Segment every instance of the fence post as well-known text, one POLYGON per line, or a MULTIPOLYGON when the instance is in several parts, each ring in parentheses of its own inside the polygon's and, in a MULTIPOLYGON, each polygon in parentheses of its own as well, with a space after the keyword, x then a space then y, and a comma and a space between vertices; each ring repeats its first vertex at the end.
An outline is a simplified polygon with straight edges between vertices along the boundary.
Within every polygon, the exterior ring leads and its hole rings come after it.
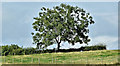
POLYGON ((40 65, 40 58, 38 58, 38 61, 40 65))
POLYGON ((14 62, 14 52, 13 54, 13 64, 14 62))
MULTIPOLYGON (((80 58, 80 59, 82 63, 82 58, 80 58)), ((82 64, 81 62, 80 64, 82 64)))
POLYGON ((86 64, 88 64, 88 58, 86 56, 86 64))
POLYGON ((22 62, 22 57, 21 59, 21 64, 22 62))
POLYGON ((52 57, 52 64, 53 62, 53 55, 52 57))
MULTIPOLYGON (((55 65, 56 63, 56 55, 55 57, 55 65)), ((55 56, 56 54, 56 47, 55 49, 55 56)))
POLYGON ((32 62, 30 63, 33 63, 33 56, 32 58, 32 62))
POLYGON ((56 57, 55 59, 55 65, 56 63, 56 57))
POLYGON ((103 65, 103 57, 101 57, 102 63, 103 65))
POLYGON ((4 54, 4 64, 5 62, 5 52, 4 54))

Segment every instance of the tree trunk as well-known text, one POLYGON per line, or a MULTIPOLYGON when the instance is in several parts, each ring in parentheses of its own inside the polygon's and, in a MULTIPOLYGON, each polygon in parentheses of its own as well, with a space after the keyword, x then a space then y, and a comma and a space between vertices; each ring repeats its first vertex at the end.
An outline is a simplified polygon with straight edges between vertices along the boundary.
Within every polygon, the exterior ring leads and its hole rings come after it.
POLYGON ((60 51, 60 45, 61 41, 59 37, 58 40, 56 37, 55 39, 58 45, 57 50, 58 51, 60 51))
POLYGON ((58 48, 57 48, 59 52, 60 50, 60 41, 58 44, 58 48))

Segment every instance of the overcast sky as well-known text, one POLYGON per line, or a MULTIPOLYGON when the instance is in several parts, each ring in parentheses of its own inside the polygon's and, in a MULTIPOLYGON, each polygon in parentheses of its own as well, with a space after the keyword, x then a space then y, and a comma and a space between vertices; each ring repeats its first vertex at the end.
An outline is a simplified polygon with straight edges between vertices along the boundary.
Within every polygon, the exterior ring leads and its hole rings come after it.
MULTIPOLYGON (((60 2, 3 2, 2 5, 2 43, 0 43, 5 45, 8 44, 8 45, 12 44, 16 44, 20 46, 27 47, 36 47, 36 45, 32 44, 32 37, 31 32, 35 31, 32 28, 32 23, 34 22, 33 17, 37 17, 39 12, 40 12, 40 8, 44 6, 44 7, 51 8, 54 6, 59 5, 62 3, 60 2)), ((89 45, 93 45, 97 44, 102 43, 107 45, 107 49, 111 50, 113 49, 117 49, 118 47, 118 3, 116 2, 62 2, 64 3, 75 6, 77 6, 84 9, 92 15, 94 19, 95 23, 95 24, 89 26, 90 30, 89 37, 91 38, 91 42, 89 42, 89 45)), ((61 48, 75 47, 77 48, 84 45, 84 44, 82 45, 78 44, 78 43, 74 46, 69 45, 67 42, 63 42, 61 43, 62 47, 61 48)), ((57 45, 53 45, 48 48, 52 48, 56 46, 57 45)))

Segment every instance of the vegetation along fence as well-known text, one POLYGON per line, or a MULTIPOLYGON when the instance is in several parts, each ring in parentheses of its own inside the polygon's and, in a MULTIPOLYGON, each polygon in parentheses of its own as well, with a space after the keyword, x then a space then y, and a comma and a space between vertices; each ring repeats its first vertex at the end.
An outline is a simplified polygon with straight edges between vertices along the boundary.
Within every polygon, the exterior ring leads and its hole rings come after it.
MULTIPOLYGON (((13 54, 14 55, 9 55, 12 54, 11 52, 10 52, 6 54, 5 52, 8 52, 6 51, 5 51, 2 54, 2 57, 0 57, 1 59, 0 61, 4 64, 32 64, 30 63, 35 64, 117 64, 118 62, 118 53, 119 55, 118 51, 120 50, 101 50, 97 49, 93 51, 93 50, 93 46, 89 47, 88 49, 88 46, 86 51, 86 48, 85 50, 86 47, 82 47, 83 48, 84 48, 84 50, 82 49, 81 51, 79 47, 79 51, 78 49, 63 49, 59 51, 56 50, 56 52, 55 49, 51 50, 47 50, 43 52, 44 51, 39 51, 39 52, 32 48, 31 48, 25 49, 27 50, 23 52, 20 50, 19 49, 19 53, 21 53, 21 55, 19 54, 17 54, 18 50, 15 51, 14 49, 13 54), (27 51, 29 49, 28 54, 26 53, 27 51), (31 51, 30 49, 34 50, 36 51, 31 51), (90 49, 91 47, 92 47, 92 49, 90 49), (39 53, 34 53, 37 52, 39 53), (87 50, 89 49, 89 51, 87 50), (54 52, 52 52, 53 50, 54 52), (63 52, 64 51, 66 52, 63 52)), ((4 50, 6 49, 3 49, 2 48, 2 53, 3 52, 3 50, 4 50)), ((20 49, 23 49, 19 47, 17 47, 20 49)), ((18 45, 13 45, 16 46, 18 45)), ((2 47, 4 48, 6 47, 2 47)), ((103 49, 105 49, 104 47, 103 49)))

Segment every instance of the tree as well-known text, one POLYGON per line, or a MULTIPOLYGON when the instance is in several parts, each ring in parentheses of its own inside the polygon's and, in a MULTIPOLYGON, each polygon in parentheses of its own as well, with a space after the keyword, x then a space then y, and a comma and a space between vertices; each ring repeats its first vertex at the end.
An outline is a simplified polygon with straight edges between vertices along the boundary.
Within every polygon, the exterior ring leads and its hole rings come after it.
POLYGON ((67 42, 73 45, 78 42, 81 44, 83 43, 88 44, 88 43, 90 40, 87 35, 89 32, 88 26, 91 24, 95 24, 94 23, 92 16, 83 9, 76 6, 76 7, 68 5, 62 3, 62 4, 59 5, 61 6, 56 6, 51 9, 43 7, 41 8, 41 12, 39 12, 39 16, 38 17, 34 17, 35 21, 32 25, 33 25, 33 30, 34 28, 35 32, 32 32, 34 44, 36 44, 42 48, 46 48, 46 47, 54 44, 57 43, 58 47, 57 49, 59 50, 60 48, 60 43, 63 41, 69 41, 67 42))

